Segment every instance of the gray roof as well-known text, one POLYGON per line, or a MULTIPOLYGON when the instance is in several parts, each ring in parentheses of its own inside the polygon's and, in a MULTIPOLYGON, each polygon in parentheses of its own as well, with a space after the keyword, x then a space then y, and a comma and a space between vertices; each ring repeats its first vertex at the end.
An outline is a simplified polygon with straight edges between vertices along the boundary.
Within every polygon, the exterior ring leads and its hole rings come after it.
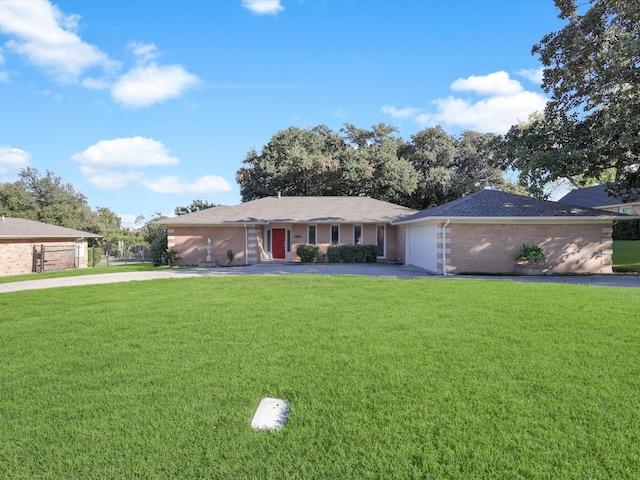
POLYGON ((626 202, 616 196, 610 195, 606 192, 607 184, 577 189, 570 192, 559 200, 560 202, 587 207, 605 207, 617 205, 622 205, 636 202, 626 202))
POLYGON ((50 238, 71 238, 75 239, 84 238, 100 238, 100 235, 36 221, 2 216, 0 219, 0 239, 27 239, 50 238))
POLYGON ((233 206, 218 206, 192 213, 158 221, 157 223, 168 225, 199 225, 287 223, 387 223, 405 216, 413 214, 416 210, 386 202, 365 197, 311 196, 289 197, 267 197, 233 206))
POLYGON ((625 215, 551 201, 542 201, 530 197, 492 190, 482 190, 461 198, 436 207, 427 209, 393 223, 400 224, 433 218, 538 218, 600 218, 598 219, 624 217, 625 215))

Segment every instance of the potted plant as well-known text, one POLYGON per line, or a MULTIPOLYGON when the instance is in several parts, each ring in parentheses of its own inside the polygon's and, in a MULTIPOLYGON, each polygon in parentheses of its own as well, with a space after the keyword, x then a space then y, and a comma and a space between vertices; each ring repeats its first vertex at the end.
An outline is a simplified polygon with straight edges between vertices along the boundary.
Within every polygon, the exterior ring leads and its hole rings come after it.
POLYGON ((529 245, 523 244, 521 249, 516 256, 516 273, 527 275, 548 275, 552 274, 552 267, 546 265, 546 257, 542 248, 537 245, 529 245))

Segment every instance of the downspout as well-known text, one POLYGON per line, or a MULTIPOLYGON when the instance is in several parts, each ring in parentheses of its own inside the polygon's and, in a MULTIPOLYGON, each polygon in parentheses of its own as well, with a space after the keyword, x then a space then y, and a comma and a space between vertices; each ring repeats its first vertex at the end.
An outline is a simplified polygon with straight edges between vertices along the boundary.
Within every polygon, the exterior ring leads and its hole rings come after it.
POLYGON ((244 252, 245 264, 249 265, 248 260, 248 232, 247 225, 245 222, 244 226, 245 232, 245 248, 244 252))
POLYGON ((442 238, 443 242, 442 253, 443 259, 442 272, 443 276, 447 276, 448 274, 446 266, 447 262, 446 247, 446 228, 450 223, 450 219, 448 219, 445 223, 442 228, 442 238))

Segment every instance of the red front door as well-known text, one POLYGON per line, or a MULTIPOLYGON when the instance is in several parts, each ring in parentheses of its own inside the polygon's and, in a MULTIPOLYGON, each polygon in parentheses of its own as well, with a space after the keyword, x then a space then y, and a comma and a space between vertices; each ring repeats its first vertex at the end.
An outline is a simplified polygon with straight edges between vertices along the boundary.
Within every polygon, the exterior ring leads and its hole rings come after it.
POLYGON ((272 229, 272 258, 283 259, 285 258, 285 229, 272 229))

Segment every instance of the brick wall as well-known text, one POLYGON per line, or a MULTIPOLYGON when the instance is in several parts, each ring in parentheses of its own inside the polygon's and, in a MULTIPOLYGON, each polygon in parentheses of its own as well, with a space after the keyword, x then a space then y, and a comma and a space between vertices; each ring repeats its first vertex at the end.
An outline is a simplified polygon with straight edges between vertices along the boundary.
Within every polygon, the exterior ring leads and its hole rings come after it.
MULTIPOLYGON (((404 262, 404 228, 394 226, 386 225, 386 258, 395 260, 400 262, 404 262)), ((307 224, 294 224, 292 227, 292 259, 299 260, 299 257, 295 254, 298 245, 307 243, 307 224)), ((326 252, 328 246, 330 246, 330 231, 331 225, 327 224, 316 224, 316 243, 319 247, 321 252, 326 252)), ((377 245, 377 224, 358 224, 363 226, 362 237, 362 244, 367 245, 377 245)), ((340 224, 340 232, 339 236, 341 244, 354 244, 354 224, 340 224)))
MULTIPOLYGON (((228 265, 227 251, 231 250, 236 254, 231 265, 240 265, 248 263, 245 257, 245 226, 213 227, 202 227, 172 227, 168 229, 168 248, 176 250, 181 258, 176 264, 181 265, 196 265, 207 262, 207 240, 211 238, 211 262, 220 265, 228 265)), ((257 237, 256 233, 252 232, 251 238, 257 237)), ((255 244, 258 240, 252 240, 255 244)))
POLYGON ((592 224, 452 224, 448 227, 446 248, 447 270, 452 273, 481 272, 507 273, 515 271, 515 258, 523 243, 539 245, 544 250, 548 264, 552 266, 555 273, 612 273, 612 256, 611 223, 592 224))
POLYGON ((13 239, 9 240, 0 240, 0 275, 13 275, 27 273, 31 273, 33 266, 33 250, 34 246, 38 248, 44 244, 45 250, 49 249, 45 256, 47 262, 45 265, 45 271, 50 271, 56 269, 74 268, 74 263, 76 268, 85 268, 88 266, 87 255, 87 243, 84 242, 78 258, 75 254, 55 252, 54 249, 67 249, 74 250, 76 241, 63 241, 48 239, 43 239, 34 243, 31 239, 20 240, 13 239))

